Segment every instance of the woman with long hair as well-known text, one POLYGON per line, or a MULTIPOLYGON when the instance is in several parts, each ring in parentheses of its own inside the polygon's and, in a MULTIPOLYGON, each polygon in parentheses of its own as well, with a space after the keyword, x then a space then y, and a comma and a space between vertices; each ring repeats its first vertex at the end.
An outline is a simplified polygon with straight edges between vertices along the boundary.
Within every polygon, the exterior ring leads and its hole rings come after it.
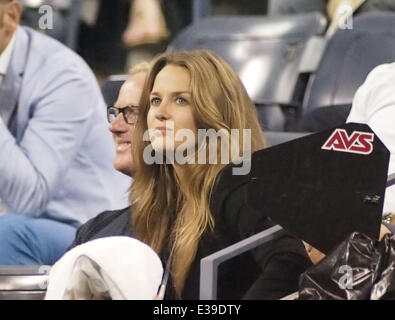
MULTIPOLYGON (((252 210, 245 201, 244 188, 249 178, 248 171, 243 175, 234 175, 233 169, 249 161, 248 155, 266 146, 253 104, 249 98, 241 81, 233 70, 223 59, 206 50, 187 52, 168 52, 160 55, 152 62, 142 94, 139 113, 133 135, 133 158, 138 168, 131 189, 131 208, 120 213, 124 222, 105 221, 104 217, 89 222, 77 235, 76 245, 92 239, 99 232, 101 236, 122 235, 126 224, 134 237, 149 245, 169 268, 170 276, 165 298, 197 299, 199 290, 199 267, 201 258, 274 225, 263 213, 252 210)), ((288 234, 278 239, 229 261, 220 268, 219 277, 218 298, 227 299, 254 298, 277 299, 297 290, 299 276, 310 264, 302 243, 288 234)))

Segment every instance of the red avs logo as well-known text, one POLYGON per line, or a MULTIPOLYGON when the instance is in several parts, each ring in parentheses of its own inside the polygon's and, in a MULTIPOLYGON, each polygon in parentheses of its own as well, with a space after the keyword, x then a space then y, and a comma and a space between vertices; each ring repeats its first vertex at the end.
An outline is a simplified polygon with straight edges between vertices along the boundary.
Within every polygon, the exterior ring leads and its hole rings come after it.
POLYGON ((363 132, 355 131, 349 137, 345 129, 336 129, 328 139, 322 147, 322 149, 327 150, 332 150, 337 151, 354 153, 366 155, 370 154, 373 150, 373 146, 372 143, 374 139, 374 134, 372 133, 363 132))

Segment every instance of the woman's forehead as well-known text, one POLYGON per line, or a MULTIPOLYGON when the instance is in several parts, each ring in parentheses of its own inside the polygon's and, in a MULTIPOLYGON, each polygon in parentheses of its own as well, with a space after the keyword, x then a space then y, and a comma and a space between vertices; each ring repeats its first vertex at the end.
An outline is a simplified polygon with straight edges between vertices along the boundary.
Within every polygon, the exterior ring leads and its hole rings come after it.
POLYGON ((167 65, 158 73, 155 79, 152 91, 154 92, 158 91, 171 92, 183 92, 190 91, 190 75, 189 71, 185 68, 180 66, 172 65, 167 65))

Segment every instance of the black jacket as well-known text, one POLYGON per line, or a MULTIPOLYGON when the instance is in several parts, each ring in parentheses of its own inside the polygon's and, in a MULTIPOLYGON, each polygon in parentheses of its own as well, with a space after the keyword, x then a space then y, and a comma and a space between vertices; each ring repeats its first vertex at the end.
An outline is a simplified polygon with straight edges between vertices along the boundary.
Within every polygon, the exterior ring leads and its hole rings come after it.
MULTIPOLYGON (((311 264, 301 241, 288 234, 250 251, 220 265, 218 276, 218 299, 278 299, 298 290, 299 275, 307 269, 311 264)), ((215 252, 274 225, 263 213, 251 209, 246 202, 246 185, 248 180, 248 176, 235 176, 224 174, 214 189, 211 201, 211 209, 215 222, 214 230, 208 230, 202 235, 198 248, 196 257, 189 271, 181 298, 186 299, 198 299, 199 295, 200 260, 205 257, 215 252)), ((130 224, 130 219, 132 208, 126 208, 122 210, 103 212, 79 228, 72 247, 97 238, 121 235, 132 236, 132 228, 130 224)), ((165 299, 177 299, 170 280, 166 293, 165 299)), ((166 260, 162 256, 162 261, 165 265, 166 260)))

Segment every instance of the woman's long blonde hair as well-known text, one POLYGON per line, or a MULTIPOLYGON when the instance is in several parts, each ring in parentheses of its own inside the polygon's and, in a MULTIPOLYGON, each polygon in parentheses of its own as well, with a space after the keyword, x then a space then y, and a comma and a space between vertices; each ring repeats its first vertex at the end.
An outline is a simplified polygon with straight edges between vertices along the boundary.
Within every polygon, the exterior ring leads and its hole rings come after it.
MULTIPOLYGON (((190 267, 195 258, 200 238, 205 230, 213 228, 214 222, 210 209, 211 192, 218 174, 225 165, 220 163, 216 164, 196 164, 184 165, 181 180, 177 167, 171 164, 159 164, 147 165, 143 159, 143 152, 148 143, 143 141, 143 136, 147 129, 147 116, 150 106, 150 96, 156 76, 167 65, 181 66, 188 70, 190 77, 191 104, 194 117, 199 129, 225 129, 228 133, 232 129, 251 129, 251 152, 264 148, 265 144, 260 126, 258 122, 255 107, 249 98, 243 85, 236 73, 223 59, 205 49, 197 51, 164 53, 153 60, 143 91, 141 101, 141 110, 134 133, 134 158, 138 160, 139 169, 131 189, 131 200, 134 204, 132 218, 133 231, 136 237, 149 245, 162 257, 168 255, 173 247, 171 272, 176 292, 180 297, 190 267)), ((243 139, 239 139, 240 144, 239 150, 243 150, 243 139)))

